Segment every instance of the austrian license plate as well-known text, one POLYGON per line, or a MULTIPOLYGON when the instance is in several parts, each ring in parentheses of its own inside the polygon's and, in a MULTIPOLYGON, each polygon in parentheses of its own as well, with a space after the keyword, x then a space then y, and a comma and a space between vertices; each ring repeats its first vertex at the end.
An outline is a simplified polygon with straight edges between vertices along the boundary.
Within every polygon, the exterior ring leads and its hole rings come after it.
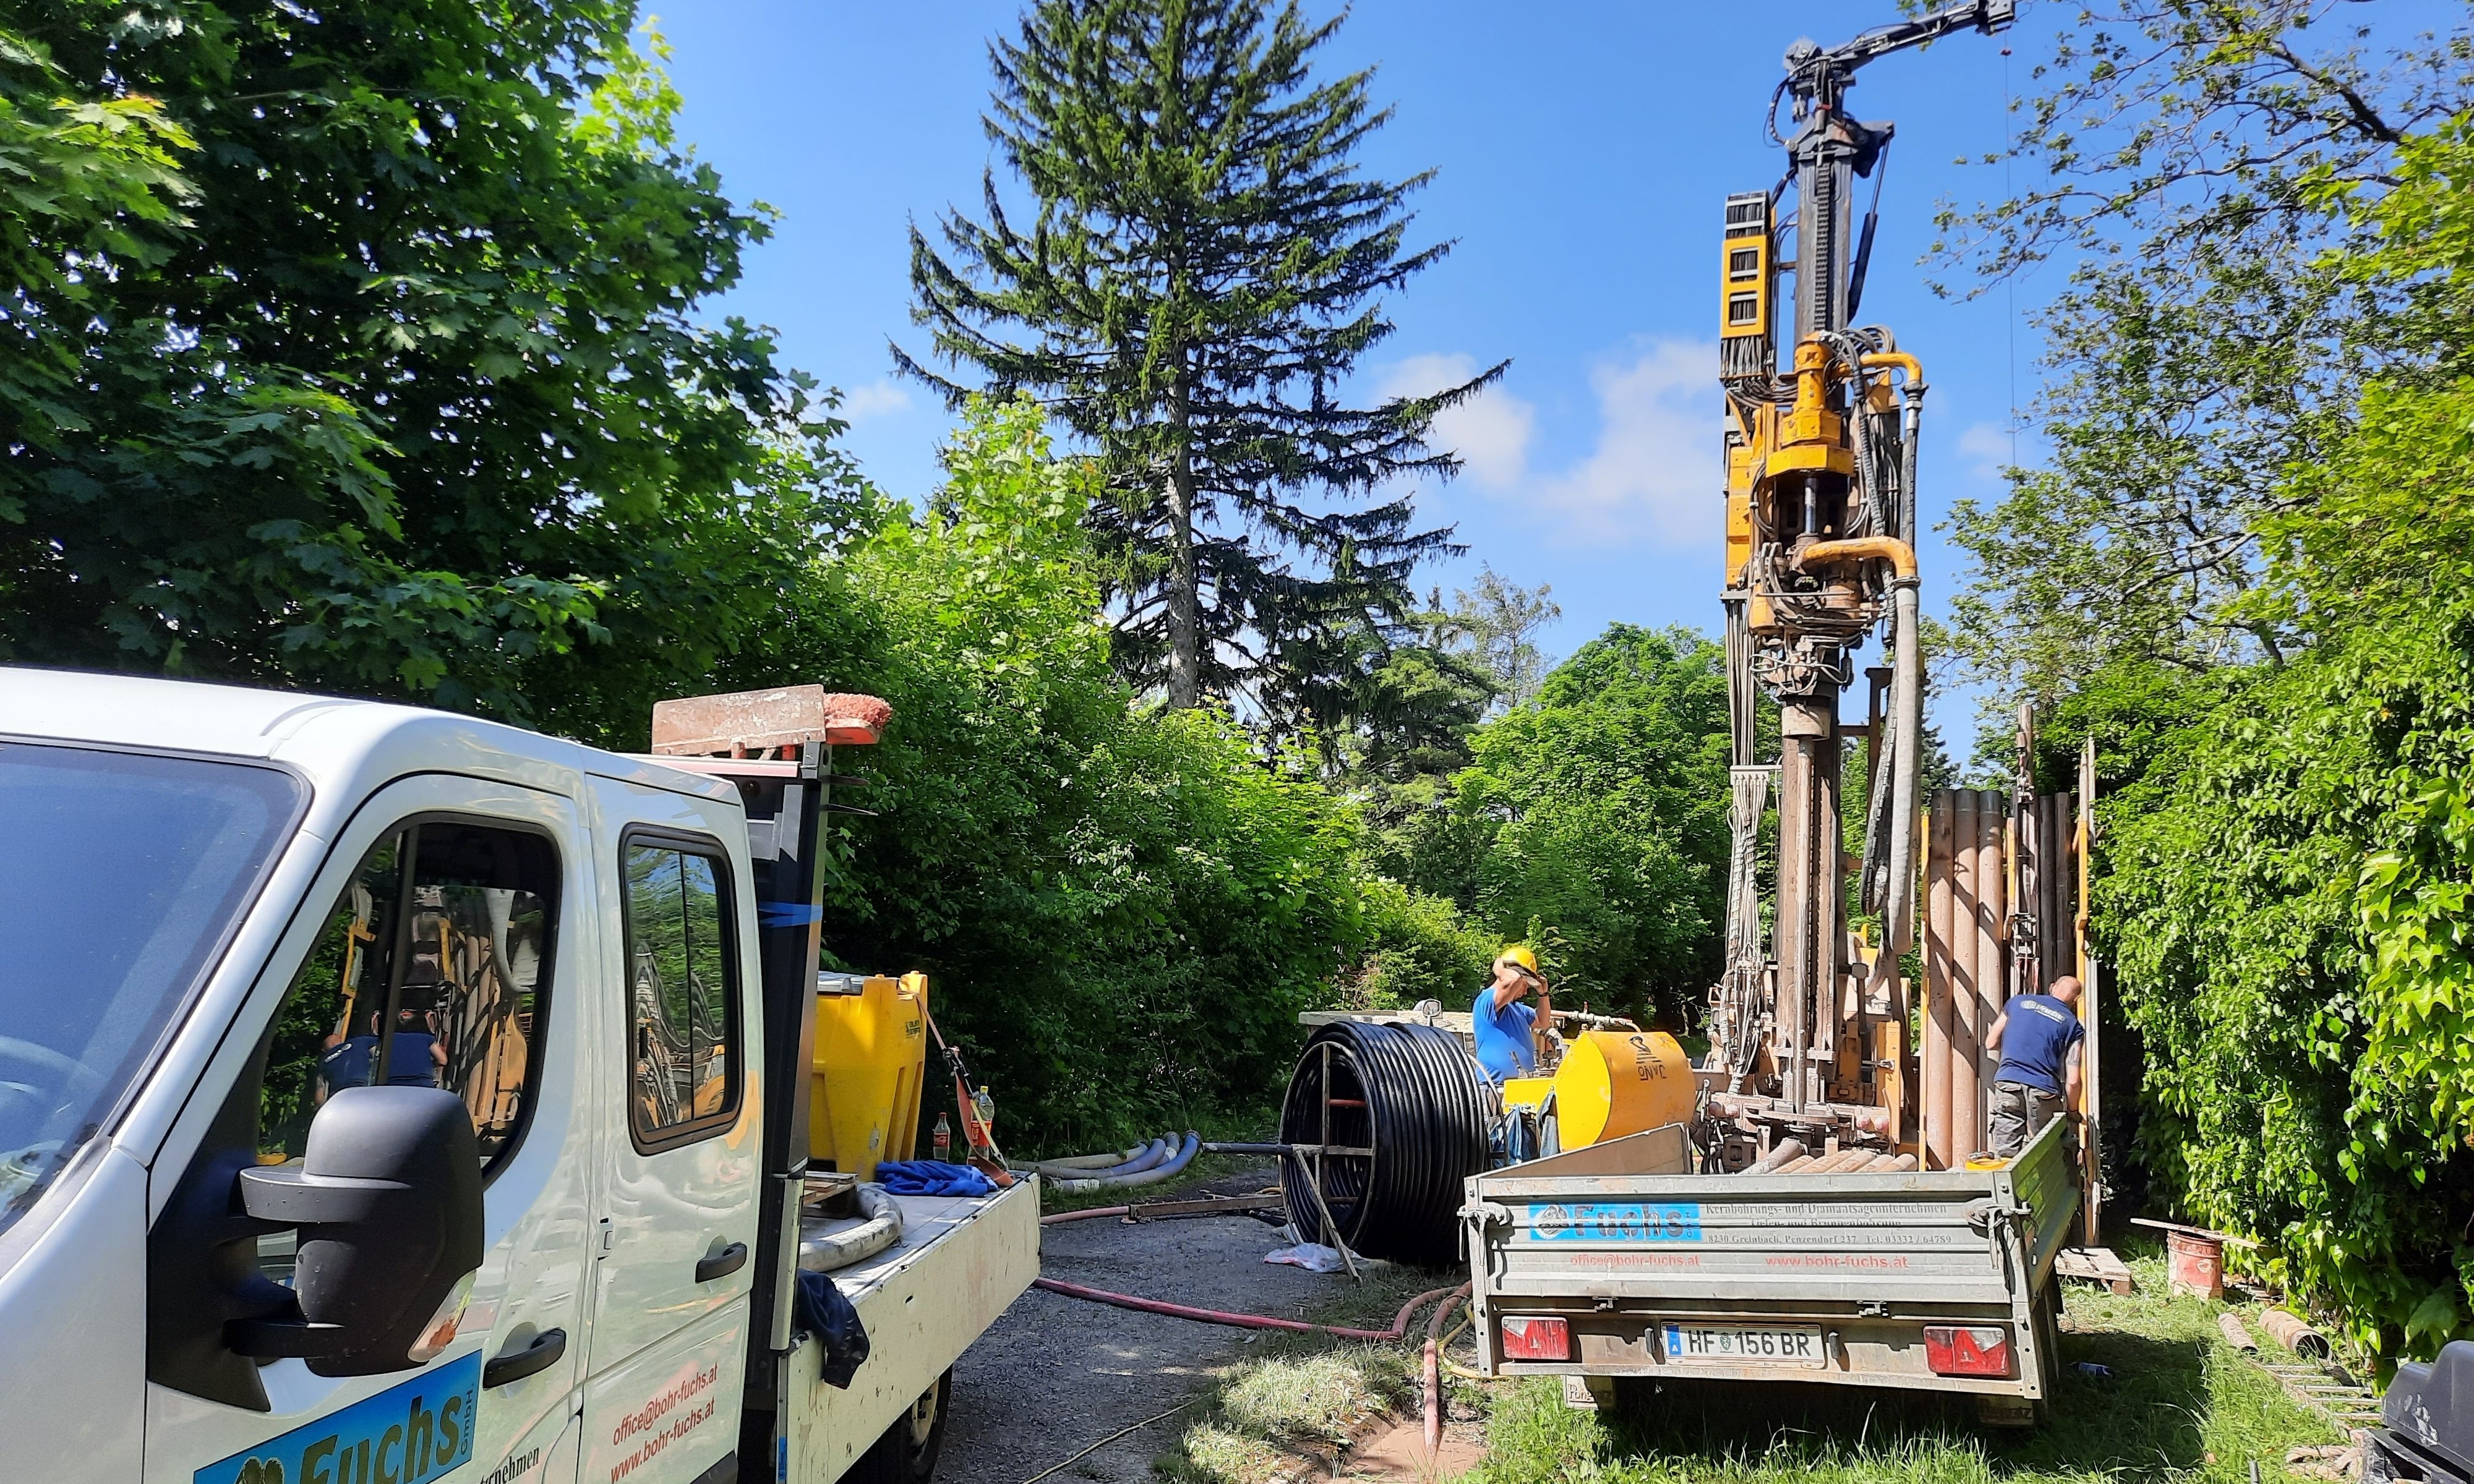
POLYGON ((1686 1326, 1669 1324, 1664 1327, 1664 1359, 1669 1363, 1760 1363, 1820 1367, 1826 1360, 1821 1328, 1802 1327, 1686 1326))

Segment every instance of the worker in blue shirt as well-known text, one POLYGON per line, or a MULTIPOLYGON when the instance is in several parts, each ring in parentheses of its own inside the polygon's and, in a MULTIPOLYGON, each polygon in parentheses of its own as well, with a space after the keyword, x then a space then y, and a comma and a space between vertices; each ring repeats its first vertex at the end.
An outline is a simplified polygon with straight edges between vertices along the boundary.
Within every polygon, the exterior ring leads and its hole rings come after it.
POLYGON ((1541 1022, 1551 1030, 1554 1017, 1547 983, 1540 973, 1534 952, 1525 945, 1507 945, 1494 962, 1492 981, 1480 991, 1472 1006, 1472 1027, 1478 1063, 1497 1085, 1512 1077, 1534 1073, 1538 1063, 1537 1026, 1541 1022), (1533 991, 1539 997, 1535 1008, 1522 1002, 1533 991))
MULTIPOLYGON (((2015 1158, 2056 1115, 2077 1121, 2082 1081, 2080 1055, 2085 1034, 2075 1007, 2083 988, 2074 976, 2056 978, 2048 993, 2025 993, 2011 997, 1984 1040, 1987 1050, 2000 1053, 1989 1108, 1991 1151, 2000 1158, 2015 1158)), ((2074 1129, 2064 1136, 2075 1158, 2074 1129)))

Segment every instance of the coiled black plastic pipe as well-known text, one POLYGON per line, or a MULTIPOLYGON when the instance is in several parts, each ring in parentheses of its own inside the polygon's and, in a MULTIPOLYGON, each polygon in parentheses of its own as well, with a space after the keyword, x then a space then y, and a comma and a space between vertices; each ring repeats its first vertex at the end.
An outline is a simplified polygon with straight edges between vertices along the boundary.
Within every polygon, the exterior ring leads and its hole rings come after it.
POLYGON ((1290 1154, 1283 1164, 1288 1212, 1301 1237, 1324 1240, 1325 1225, 1306 1175, 1319 1167, 1322 1193, 1339 1235, 1352 1250, 1372 1257, 1425 1266, 1448 1265, 1456 1255, 1456 1222, 1467 1178, 1487 1168, 1491 1095, 1474 1060, 1456 1036, 1424 1025, 1341 1021, 1322 1027, 1308 1041, 1287 1089, 1280 1127, 1282 1142, 1372 1150, 1371 1156, 1290 1154))

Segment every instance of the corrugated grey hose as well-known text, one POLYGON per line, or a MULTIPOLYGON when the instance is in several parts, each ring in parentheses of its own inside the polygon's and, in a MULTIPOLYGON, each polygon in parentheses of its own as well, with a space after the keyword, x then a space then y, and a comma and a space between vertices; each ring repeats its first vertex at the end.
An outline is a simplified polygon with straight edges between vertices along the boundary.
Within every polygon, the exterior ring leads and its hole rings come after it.
POLYGON ((1104 1172, 1096 1175, 1051 1177, 1042 1176, 1051 1190, 1067 1194, 1133 1187, 1159 1183, 1183 1172, 1200 1152, 1201 1142, 1198 1133, 1188 1131, 1175 1154, 1166 1161, 1144 1169, 1104 1172))
POLYGON ((1020 1173, 1036 1173, 1048 1179, 1098 1179, 1128 1176, 1148 1171, 1173 1159, 1179 1148, 1175 1136, 1165 1136, 1122 1156, 1080 1157, 1044 1161, 1015 1162, 1010 1167, 1020 1173))

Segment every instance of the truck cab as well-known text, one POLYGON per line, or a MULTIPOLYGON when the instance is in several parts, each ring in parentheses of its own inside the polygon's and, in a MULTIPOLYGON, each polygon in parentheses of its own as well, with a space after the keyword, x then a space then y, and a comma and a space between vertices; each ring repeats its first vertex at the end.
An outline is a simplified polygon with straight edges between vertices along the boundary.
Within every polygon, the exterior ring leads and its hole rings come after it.
POLYGON ((154 1484, 490 1484, 836 1480, 857 1464, 916 1479, 932 1465, 952 1360, 1036 1276, 1036 1191, 1029 1185, 921 1211, 899 1245, 839 1280, 873 1345, 844 1387, 819 1382, 824 1341, 797 1321, 819 901, 816 826, 831 748, 821 735, 768 748, 780 756, 703 763, 618 755, 516 729, 411 707, 134 678, 0 669, 0 919, 12 942, 0 978, 0 1332, 12 1475, 154 1484))

